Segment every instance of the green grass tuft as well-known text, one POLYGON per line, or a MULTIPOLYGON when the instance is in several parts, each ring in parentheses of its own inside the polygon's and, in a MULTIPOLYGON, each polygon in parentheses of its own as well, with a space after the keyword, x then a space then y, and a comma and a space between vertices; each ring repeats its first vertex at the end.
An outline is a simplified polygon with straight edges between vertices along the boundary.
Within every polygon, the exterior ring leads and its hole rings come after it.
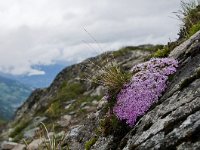
POLYGON ((45 112, 46 115, 51 118, 55 118, 60 116, 61 112, 60 106, 61 108, 61 103, 58 101, 54 101, 56 102, 51 103, 47 110, 45 112))
POLYGON ((94 137, 92 138, 88 141, 85 143, 85 150, 90 150, 91 147, 96 143, 97 139, 97 137, 94 137))
MULTIPOLYGON (((38 147, 37 149, 40 150, 69 150, 68 142, 67 144, 65 141, 65 134, 60 136, 59 136, 55 134, 54 125, 53 126, 53 132, 52 130, 53 135, 49 136, 49 131, 47 127, 44 123, 41 123, 41 131, 39 136, 42 141, 42 142, 38 147)), ((28 143, 25 139, 24 141, 27 150, 32 150, 28 148, 28 143)))
POLYGON ((130 72, 123 71, 118 65, 117 63, 111 62, 105 66, 103 67, 97 72, 96 77, 94 80, 94 82, 107 88, 109 92, 110 93, 114 94, 116 92, 118 92, 130 79, 132 75, 130 72), (111 92, 115 92, 113 93, 111 92))
POLYGON ((188 38, 190 37, 200 30, 200 20, 199 22, 191 27, 189 31, 188 38))
POLYGON ((149 60, 149 59, 154 57, 155 58, 159 58, 168 57, 168 56, 173 49, 180 44, 179 41, 174 41, 176 42, 168 42, 167 45, 162 46, 162 48, 155 49, 156 51, 152 54, 146 58, 145 59, 146 61, 149 60))
POLYGON ((181 2, 181 11, 180 9, 177 13, 176 11, 176 15, 178 18, 182 23, 181 28, 179 34, 179 39, 188 39, 190 37, 199 30, 200 14, 200 5, 196 5, 198 4, 194 1, 196 0, 192 0, 188 2, 181 2))
POLYGON ((17 124, 16 125, 14 128, 14 129, 9 135, 9 137, 15 138, 17 135, 21 134, 24 129, 28 126, 31 120, 29 119, 24 118, 24 119, 17 124))
POLYGON ((151 56, 157 58, 167 57, 169 55, 170 51, 170 49, 166 47, 162 49, 159 49, 151 56))

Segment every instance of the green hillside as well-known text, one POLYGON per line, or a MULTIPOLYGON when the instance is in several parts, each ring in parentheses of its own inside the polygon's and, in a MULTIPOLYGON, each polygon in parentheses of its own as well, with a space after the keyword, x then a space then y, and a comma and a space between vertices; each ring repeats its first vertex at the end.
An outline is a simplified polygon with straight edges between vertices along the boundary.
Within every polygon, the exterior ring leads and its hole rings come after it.
POLYGON ((6 120, 8 120, 12 118, 14 114, 14 112, 17 108, 18 107, 24 102, 29 95, 31 91, 31 88, 27 87, 24 85, 16 81, 12 80, 2 77, 0 77, 0 118, 6 120))

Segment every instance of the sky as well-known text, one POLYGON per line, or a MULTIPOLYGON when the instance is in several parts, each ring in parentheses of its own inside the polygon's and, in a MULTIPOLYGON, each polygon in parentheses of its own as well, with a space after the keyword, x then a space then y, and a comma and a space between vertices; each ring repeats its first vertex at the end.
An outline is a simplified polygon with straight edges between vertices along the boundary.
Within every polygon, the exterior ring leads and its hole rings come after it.
POLYGON ((177 34, 179 29, 180 23, 176 18, 174 13, 180 9, 180 0, 9 0, 3 1, 0 1, 0 72, 16 75, 37 75, 45 74, 45 72, 34 67, 40 65, 49 65, 59 63, 77 63, 88 57, 96 55, 103 52, 103 51, 114 50, 127 45, 154 44, 164 44, 177 38, 177 34), (91 35, 99 43, 100 47, 92 40, 91 35))

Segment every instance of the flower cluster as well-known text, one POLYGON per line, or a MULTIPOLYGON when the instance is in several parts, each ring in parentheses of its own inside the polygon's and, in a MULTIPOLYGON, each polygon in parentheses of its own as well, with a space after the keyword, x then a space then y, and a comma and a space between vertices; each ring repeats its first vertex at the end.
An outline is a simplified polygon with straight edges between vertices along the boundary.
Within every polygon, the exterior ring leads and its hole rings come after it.
POLYGON ((132 68, 132 73, 133 71, 134 75, 129 83, 125 85, 122 89, 118 94, 116 99, 116 103, 113 109, 114 114, 121 120, 125 120, 128 125, 133 126, 135 123, 137 118, 145 113, 150 107, 153 103, 157 102, 159 98, 166 88, 167 80, 168 80, 168 76, 176 72, 176 68, 178 67, 178 63, 175 59, 171 58, 152 58, 151 60, 141 64, 137 65, 132 68))

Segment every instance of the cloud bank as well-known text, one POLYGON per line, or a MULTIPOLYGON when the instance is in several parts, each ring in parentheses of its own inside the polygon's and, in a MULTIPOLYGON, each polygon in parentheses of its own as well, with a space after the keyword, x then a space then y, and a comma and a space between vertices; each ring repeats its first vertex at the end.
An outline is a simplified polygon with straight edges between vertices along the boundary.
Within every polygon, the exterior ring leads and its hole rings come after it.
POLYGON ((60 62, 78 62, 90 56, 98 54, 102 52, 92 39, 87 34, 83 28, 86 28, 88 32, 94 36, 104 50, 102 51, 112 50, 127 45, 136 45, 148 43, 165 43, 176 38, 179 27, 179 22, 172 17, 175 17, 173 13, 179 9, 180 4, 180 0, 167 1, 165 0, 104 0, 72 0, 74 1, 66 0, 7 0, 5 1, 0 1, 0 71, 6 73, 17 75, 21 75, 24 74, 29 75, 44 74, 44 71, 35 69, 33 66, 38 65, 48 65, 60 62), (84 43, 89 43, 90 46, 84 43))

